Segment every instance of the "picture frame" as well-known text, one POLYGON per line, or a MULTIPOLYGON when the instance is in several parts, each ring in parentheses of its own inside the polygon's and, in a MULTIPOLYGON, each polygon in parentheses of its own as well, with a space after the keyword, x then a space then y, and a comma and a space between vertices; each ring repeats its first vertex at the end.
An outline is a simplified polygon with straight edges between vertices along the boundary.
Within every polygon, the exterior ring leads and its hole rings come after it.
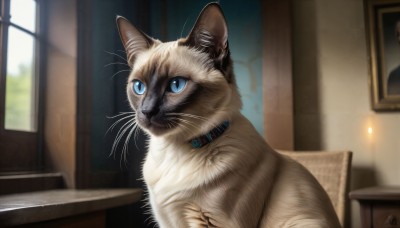
POLYGON ((400 111, 400 0, 365 0, 366 29, 367 31, 367 41, 369 49, 370 71, 370 81, 372 108, 376 111, 400 111))

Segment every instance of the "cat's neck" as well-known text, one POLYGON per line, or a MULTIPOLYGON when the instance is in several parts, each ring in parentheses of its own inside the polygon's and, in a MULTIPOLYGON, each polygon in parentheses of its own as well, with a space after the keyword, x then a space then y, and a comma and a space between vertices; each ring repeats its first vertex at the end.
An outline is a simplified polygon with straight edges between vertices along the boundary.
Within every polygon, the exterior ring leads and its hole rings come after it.
POLYGON ((190 141, 192 147, 195 149, 203 147, 210 143, 211 143, 216 139, 218 138, 229 128, 230 122, 229 120, 226 120, 221 123, 222 124, 217 125, 207 133, 194 138, 190 141))
POLYGON ((231 123, 236 121, 239 119, 244 118, 239 111, 235 112, 233 111, 228 115, 222 115, 213 117, 214 120, 210 120, 206 123, 201 126, 197 127, 197 131, 190 134, 188 132, 184 131, 178 133, 161 136, 150 135, 150 141, 152 144, 156 144, 160 146, 160 148, 164 147, 168 147, 172 145, 176 147, 188 149, 197 149, 193 148, 192 141, 194 139, 200 138, 208 134, 217 128, 222 125, 226 125, 226 122, 230 123, 225 128, 230 128, 231 123))
POLYGON ((243 145, 239 139, 243 139, 251 142, 253 141, 258 143, 251 144, 252 147, 256 148, 260 147, 264 148, 268 147, 252 125, 239 111, 237 114, 231 116, 229 126, 223 134, 210 143, 203 147, 199 148, 193 148, 189 140, 183 140, 178 137, 173 138, 171 137, 159 137, 154 136, 150 137, 148 155, 152 159, 159 165, 165 161, 170 161, 185 160, 187 161, 199 156, 206 158, 208 155, 212 154, 214 150, 222 145, 250 146, 250 145, 243 145))

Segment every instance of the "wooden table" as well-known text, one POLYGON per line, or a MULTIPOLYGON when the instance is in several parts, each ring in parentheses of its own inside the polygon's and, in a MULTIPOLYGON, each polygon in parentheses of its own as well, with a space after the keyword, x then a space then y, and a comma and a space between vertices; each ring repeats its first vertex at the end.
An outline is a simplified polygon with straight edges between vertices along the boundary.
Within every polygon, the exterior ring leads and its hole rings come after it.
POLYGON ((372 227, 381 228, 395 228, 400 227, 400 186, 381 186, 379 187, 373 187, 361 189, 350 192, 349 196, 351 199, 358 200, 360 204, 360 208, 361 222, 363 228, 368 228, 372 227))
POLYGON ((4 195, 0 196, 0 227, 7 226, 24 225, 24 227, 105 227, 105 215, 106 210, 125 205, 133 204, 140 199, 142 193, 141 189, 90 189, 82 190, 67 189, 63 190, 54 190, 4 195))

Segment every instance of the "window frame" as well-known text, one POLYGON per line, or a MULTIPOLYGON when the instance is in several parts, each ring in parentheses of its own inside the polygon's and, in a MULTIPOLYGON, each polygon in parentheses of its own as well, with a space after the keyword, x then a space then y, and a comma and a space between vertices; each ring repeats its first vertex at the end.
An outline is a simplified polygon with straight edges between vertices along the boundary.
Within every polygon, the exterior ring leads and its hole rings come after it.
POLYGON ((46 33, 46 9, 45 0, 35 0, 37 5, 36 12, 36 28, 34 33, 10 21, 10 0, 0 0, 0 48, 1 52, 0 67, 0 174, 9 173, 38 171, 43 169, 42 147, 43 141, 43 130, 44 96, 45 76, 46 44, 44 36, 46 33), (31 132, 15 130, 5 129, 6 81, 7 68, 8 38, 8 31, 11 26, 33 37, 34 39, 35 50, 34 65, 35 67, 33 84, 35 96, 35 110, 37 118, 36 123, 35 132, 31 132))

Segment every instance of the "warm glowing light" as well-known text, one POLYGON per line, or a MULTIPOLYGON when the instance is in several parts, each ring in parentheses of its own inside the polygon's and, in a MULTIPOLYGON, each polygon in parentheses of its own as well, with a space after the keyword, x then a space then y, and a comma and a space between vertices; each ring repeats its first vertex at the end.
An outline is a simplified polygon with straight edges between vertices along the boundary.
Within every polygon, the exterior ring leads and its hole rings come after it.
POLYGON ((373 131, 372 127, 368 127, 368 133, 370 136, 373 132, 373 131))

